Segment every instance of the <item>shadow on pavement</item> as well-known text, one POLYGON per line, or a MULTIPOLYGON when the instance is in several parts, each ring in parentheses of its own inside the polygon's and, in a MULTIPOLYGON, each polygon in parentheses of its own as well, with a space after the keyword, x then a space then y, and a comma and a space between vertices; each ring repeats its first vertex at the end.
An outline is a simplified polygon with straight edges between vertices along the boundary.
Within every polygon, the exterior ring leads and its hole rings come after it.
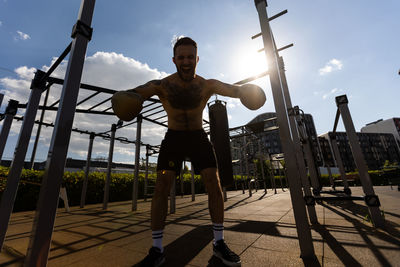
MULTIPOLYGON (((385 229, 379 230, 375 229, 372 224, 370 226, 349 215, 349 213, 356 216, 366 218, 369 213, 368 211, 368 207, 359 204, 352 201, 339 201, 337 202, 322 203, 322 206, 339 215, 354 225, 355 226, 348 229, 353 233, 355 229, 361 238, 362 238, 366 245, 362 246, 368 247, 373 254, 382 266, 391 266, 390 262, 385 257, 380 250, 380 245, 378 245, 369 237, 373 236, 391 244, 396 245, 400 250, 400 241, 394 237, 400 237, 399 231, 393 227, 393 223, 386 220, 386 225, 385 229)), ((342 262, 345 266, 361 266, 345 249, 340 242, 335 239, 324 226, 315 226, 316 231, 320 233, 329 246, 342 262)))

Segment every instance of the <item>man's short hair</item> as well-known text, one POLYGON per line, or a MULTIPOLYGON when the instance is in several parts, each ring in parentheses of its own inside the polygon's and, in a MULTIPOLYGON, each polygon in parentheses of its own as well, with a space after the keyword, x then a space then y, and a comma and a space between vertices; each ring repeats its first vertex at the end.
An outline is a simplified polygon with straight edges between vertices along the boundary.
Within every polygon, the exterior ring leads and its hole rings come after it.
POLYGON ((183 38, 179 38, 176 42, 173 48, 174 55, 175 57, 176 50, 178 46, 185 45, 193 45, 196 49, 197 51, 197 43, 192 39, 188 37, 181 37, 183 38))

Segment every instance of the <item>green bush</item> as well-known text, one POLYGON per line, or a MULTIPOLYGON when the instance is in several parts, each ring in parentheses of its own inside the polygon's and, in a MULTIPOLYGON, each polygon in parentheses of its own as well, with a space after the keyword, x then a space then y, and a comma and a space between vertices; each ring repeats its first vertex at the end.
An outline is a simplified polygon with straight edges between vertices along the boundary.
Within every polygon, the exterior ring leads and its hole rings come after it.
MULTIPOLYGON (((40 188, 44 173, 44 171, 39 171, 24 169, 22 171, 17 194, 14 205, 14 211, 19 211, 34 210, 38 199, 40 188)), ((109 202, 129 200, 132 199, 132 195, 134 176, 131 174, 111 174, 109 202)), ((67 189, 69 205, 74 206, 79 205, 84 177, 84 171, 79 172, 65 172, 63 178, 63 184, 67 189)), ((104 187, 106 177, 106 173, 92 172, 88 178, 88 185, 85 204, 103 203, 104 187)), ((393 167, 369 172, 373 185, 388 185, 390 179, 396 178, 400 178, 400 169, 393 167)), ((0 198, 5 189, 9 168, 0 166, 0 198)), ((187 173, 183 175, 183 184, 184 194, 191 194, 191 174, 187 173)), ((195 175, 195 193, 204 193, 205 189, 204 184, 199 175, 195 175)), ((144 174, 140 172, 138 184, 138 199, 144 198, 144 174)), ((281 183, 287 188, 285 176, 274 176, 275 182, 277 188, 281 188, 281 183)), ((346 175, 353 180, 355 185, 361 185, 357 171, 346 175)), ((322 175, 320 182, 323 186, 330 186, 328 175, 322 175)), ((241 189, 242 178, 238 175, 234 175, 234 179, 239 190, 241 189)), ((155 185, 156 174, 149 174, 149 185, 155 185)), ((181 194, 181 185, 177 179, 176 190, 177 194, 181 194)), ((270 180, 269 176, 265 176, 267 188, 271 188, 270 180)), ((229 189, 235 189, 235 185, 232 185, 229 189)), ((247 183, 245 180, 245 188, 247 188, 247 183)), ((334 175, 336 179, 340 175, 334 175)), ((152 193, 150 188, 148 193, 152 193)))
MULTIPOLYGON (((14 212, 18 211, 35 210, 38 199, 40 188, 44 173, 44 171, 39 171, 24 169, 21 174, 18 190, 13 209, 14 212)), ((133 174, 111 174, 109 193, 109 202, 131 200, 132 196, 134 176, 133 174)), ((62 181, 67 190, 69 205, 74 206, 80 205, 81 192, 84 178, 84 171, 78 172, 65 172, 62 181)), ((88 183, 85 204, 103 203, 104 187, 106 179, 106 173, 96 172, 91 172, 88 177, 88 183)), ((5 189, 9 168, 0 166, 0 198, 5 189)), ((184 188, 184 194, 191 194, 191 174, 184 174, 183 178, 184 188)), ((144 174, 140 172, 138 182, 138 199, 144 198, 144 174)), ((205 193, 204 185, 201 181, 200 176, 195 175, 195 193, 205 193)), ((156 174, 149 174, 148 180, 149 185, 155 185, 156 174)), ((180 187, 179 180, 177 180, 176 189, 177 194, 180 194, 180 187)), ((152 194, 152 189, 149 188, 148 193, 152 194)), ((62 207, 63 202, 59 201, 62 207)))

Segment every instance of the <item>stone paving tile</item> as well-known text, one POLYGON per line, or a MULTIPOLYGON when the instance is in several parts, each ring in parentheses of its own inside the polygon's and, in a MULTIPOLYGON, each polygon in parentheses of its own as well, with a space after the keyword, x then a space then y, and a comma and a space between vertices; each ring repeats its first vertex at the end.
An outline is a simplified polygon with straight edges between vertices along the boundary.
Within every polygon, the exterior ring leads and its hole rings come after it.
POLYGON ((74 253, 69 256, 61 258, 50 258, 48 265, 49 267, 56 266, 80 266, 84 267, 89 266, 102 266, 106 267, 113 266, 131 266, 141 260, 145 255, 141 255, 140 253, 133 253, 131 250, 104 245, 95 247, 74 253))
POLYGON ((134 234, 126 234, 124 235, 114 239, 113 241, 109 242, 109 244, 117 247, 128 247, 132 246, 132 250, 137 246, 133 244, 140 242, 147 241, 149 242, 144 245, 143 246, 147 249, 141 250, 143 249, 137 250, 140 251, 147 252, 148 249, 151 244, 151 229, 147 228, 134 234))
MULTIPOLYGON (((257 241, 252 244, 252 247, 262 249, 279 252, 288 252, 290 251, 296 254, 300 255, 299 243, 296 235, 284 235, 286 234, 272 235, 267 234, 261 236, 257 241)), ((319 240, 313 239, 313 245, 316 255, 323 255, 323 245, 320 238, 319 240)))
POLYGON ((299 257, 298 253, 284 252, 274 251, 270 250, 251 247, 244 252, 241 256, 242 266, 304 266, 303 260, 299 257))
POLYGON ((18 251, 14 250, 14 248, 10 246, 4 244, 1 252, 0 255, 0 266, 21 266, 23 265, 23 261, 25 257, 25 254, 23 254, 18 251))
MULTIPOLYGON (((396 266, 400 260, 400 207, 398 203, 400 193, 387 187, 376 187, 376 193, 380 198, 387 222, 385 230, 376 229, 363 218, 368 209, 363 202, 344 203, 338 202, 315 206, 320 225, 310 226, 317 261, 304 261, 299 257, 300 251, 289 192, 278 190, 278 194, 264 193, 261 189, 251 197, 238 191, 228 193, 229 198, 225 205, 225 239, 231 249, 241 255, 243 266, 396 266)), ((138 200, 138 211, 131 212, 131 201, 110 203, 107 211, 102 210, 101 204, 88 205, 83 209, 72 207, 70 212, 59 209, 49 257, 49 266, 132 266, 145 257, 151 245, 150 216, 150 201, 138 200)), ((221 266, 221 262, 212 255, 212 229, 208 210, 207 195, 196 195, 196 202, 191 202, 191 196, 177 197, 176 214, 168 214, 164 236, 164 244, 168 261, 164 266, 221 266)), ((0 265, 7 263, 11 266, 21 266, 29 240, 34 212, 22 212, 13 214, 2 253, 0 253, 0 265)), ((352 188, 353 195, 362 194, 362 188, 352 188)))
MULTIPOLYGON (((4 242, 4 246, 6 246, 10 248, 14 251, 18 253, 18 254, 25 255, 28 248, 29 238, 29 236, 24 236, 26 237, 15 239, 10 240, 6 239, 4 242)), ((3 250, 0 254, 0 257, 3 253, 3 250)), ((0 267, 1 265, 1 261, 0 262, 0 267)), ((1 259, 1 256, 0 258, 1 259)))
POLYGON ((7 241, 17 240, 22 238, 29 237, 31 233, 32 229, 32 222, 27 222, 29 223, 14 225, 9 225, 8 229, 7 230, 7 241))
POLYGON ((333 245, 330 247, 326 245, 325 248, 325 259, 329 259, 333 261, 341 262, 345 266, 398 266, 398 261, 394 260, 399 257, 399 248, 395 249, 385 249, 383 250, 379 248, 375 247, 361 246, 356 244, 352 244, 344 245, 340 244, 339 246, 333 245))

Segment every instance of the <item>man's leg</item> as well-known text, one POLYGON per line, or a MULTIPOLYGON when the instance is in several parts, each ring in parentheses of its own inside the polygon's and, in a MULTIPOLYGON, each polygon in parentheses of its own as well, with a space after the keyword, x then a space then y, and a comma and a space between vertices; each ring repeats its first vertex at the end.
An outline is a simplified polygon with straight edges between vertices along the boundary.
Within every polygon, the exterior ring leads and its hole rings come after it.
POLYGON ((152 200, 151 211, 151 224, 153 245, 149 252, 149 253, 139 265, 147 267, 150 266, 161 266, 165 261, 165 256, 164 256, 162 243, 163 231, 168 208, 168 197, 171 187, 172 183, 175 178, 175 171, 162 170, 157 172, 157 178, 154 193, 152 200))
POLYGON ((213 251, 214 255, 222 260, 225 265, 232 266, 240 266, 241 264, 240 257, 228 248, 223 238, 223 233, 224 209, 224 205, 223 194, 219 179, 218 173, 216 168, 205 168, 200 173, 205 184, 206 189, 208 193, 209 207, 211 219, 213 224, 214 242, 213 247, 213 251))
POLYGON ((167 170, 157 171, 157 178, 154 193, 152 200, 151 211, 151 227, 152 231, 161 231, 164 229, 165 223, 168 207, 168 196, 170 192, 171 186, 176 176, 175 171, 167 170))
POLYGON ((206 188, 208 194, 209 204, 209 209, 212 222, 218 224, 223 224, 224 218, 224 203, 222 190, 219 179, 217 169, 215 168, 205 168, 200 173, 206 188))

